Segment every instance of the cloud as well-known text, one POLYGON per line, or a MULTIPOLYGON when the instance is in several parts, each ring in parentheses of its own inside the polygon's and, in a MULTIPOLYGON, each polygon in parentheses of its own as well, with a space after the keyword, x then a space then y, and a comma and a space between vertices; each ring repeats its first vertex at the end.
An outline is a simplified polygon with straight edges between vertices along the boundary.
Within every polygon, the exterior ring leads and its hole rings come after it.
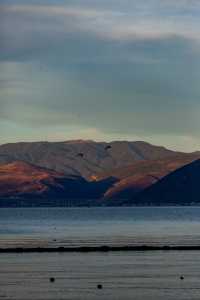
POLYGON ((82 70, 82 77, 79 71, 73 75, 65 71, 52 71, 41 70, 39 65, 22 63, 4 63, 4 67, 11 77, 7 79, 8 84, 1 89, 0 98, 0 103, 1 107, 0 116, 5 119, 19 123, 23 122, 25 126, 40 127, 47 127, 53 124, 56 126, 73 125, 77 125, 85 127, 96 127, 105 132, 124 135, 133 133, 136 134, 166 134, 170 132, 177 134, 198 134, 200 126, 198 120, 199 104, 198 97, 198 86, 194 82, 192 76, 189 83, 189 78, 192 74, 187 75, 185 87, 181 81, 185 78, 178 73, 171 74, 171 67, 165 68, 165 72, 161 74, 160 65, 155 71, 155 64, 149 65, 145 65, 142 69, 140 64, 134 67, 122 64, 112 66, 112 72, 109 72, 110 65, 97 67, 97 75, 90 68, 87 72, 82 70), (188 97, 192 95, 192 100, 188 101, 188 97), (18 81, 13 80, 18 77, 18 81))
POLYGON ((189 140, 199 136, 200 126, 199 121, 200 71, 200 59, 199 24, 200 2, 182 0, 177 3, 171 0, 156 0, 142 1, 130 0, 106 1, 88 0, 58 1, 50 0, 44 6, 44 1, 33 1, 7 0, 0 8, 0 67, 2 71, 0 77, 0 117, 4 124, 8 122, 18 129, 15 136, 27 135, 28 131, 22 128, 23 123, 33 137, 51 135, 60 136, 56 130, 52 130, 52 125, 62 132, 71 132, 75 136, 95 136, 99 138, 124 137, 152 137, 156 142, 163 141, 161 137, 174 136, 185 137, 189 140))
POLYGON ((102 39, 105 43, 114 42, 128 42, 136 40, 153 40, 163 38, 167 39, 171 36, 178 36, 199 42, 199 26, 195 23, 194 18, 175 16, 171 12, 167 18, 163 21, 162 13, 154 12, 153 6, 149 6, 130 11, 107 8, 86 7, 82 5, 77 6, 63 5, 1 5, 0 9, 1 29, 0 33, 1 45, 1 59, 15 59, 30 58, 38 55, 42 52, 50 51, 51 47, 53 52, 55 48, 66 47, 66 43, 72 43, 76 41, 83 40, 102 43, 102 39), (149 10, 152 14, 143 13, 149 10))

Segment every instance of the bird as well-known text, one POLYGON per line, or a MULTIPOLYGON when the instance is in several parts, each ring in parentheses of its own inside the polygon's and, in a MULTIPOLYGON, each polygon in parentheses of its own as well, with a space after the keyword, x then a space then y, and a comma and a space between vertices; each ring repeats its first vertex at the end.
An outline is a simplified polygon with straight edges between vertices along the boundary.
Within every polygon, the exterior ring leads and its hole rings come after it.
POLYGON ((84 156, 84 154, 82 153, 78 153, 77 156, 83 158, 84 156))

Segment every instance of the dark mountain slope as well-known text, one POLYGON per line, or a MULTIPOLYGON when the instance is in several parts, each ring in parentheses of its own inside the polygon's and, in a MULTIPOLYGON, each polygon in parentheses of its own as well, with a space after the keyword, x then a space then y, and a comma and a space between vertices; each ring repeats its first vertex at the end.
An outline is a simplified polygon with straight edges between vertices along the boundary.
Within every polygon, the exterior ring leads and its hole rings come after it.
POLYGON ((99 174, 97 178, 101 179, 112 177, 116 177, 117 181, 114 185, 107 190, 104 196, 105 199, 130 199, 137 193, 154 184, 163 177, 167 175, 173 171, 181 167, 190 163, 200 157, 200 155, 194 154, 186 154, 169 158, 165 158, 161 160, 153 160, 136 162, 130 166, 113 170, 104 174, 99 174))
POLYGON ((197 160, 171 173, 159 181, 155 184, 145 190, 126 204, 149 205, 189 205, 200 204, 200 160, 197 160))
MULTIPOLYGON (((37 200, 38 204, 40 199, 47 199, 47 203, 51 204, 52 199, 55 203, 59 203, 59 199, 71 200, 76 199, 94 199, 101 198, 107 189, 113 184, 113 180, 104 180, 97 183, 89 182, 82 178, 77 176, 67 176, 63 174, 20 161, 16 161, 8 164, 0 165, 0 199, 7 200, 8 205, 15 199, 24 199, 28 201, 32 199, 37 200)), ((1 206, 1 200, 0 201, 1 206)))

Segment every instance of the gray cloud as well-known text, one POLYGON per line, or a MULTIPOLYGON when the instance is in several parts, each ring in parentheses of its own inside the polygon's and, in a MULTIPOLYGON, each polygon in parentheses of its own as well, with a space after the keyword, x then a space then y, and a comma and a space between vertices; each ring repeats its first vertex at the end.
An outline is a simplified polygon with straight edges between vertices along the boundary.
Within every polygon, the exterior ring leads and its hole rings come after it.
POLYGON ((200 9, 199 1, 181 1, 175 4, 172 0, 139 1, 118 0, 118 5, 113 1, 77 1, 54 1, 47 1, 52 5, 47 5, 40 1, 29 1, 30 6, 24 1, 7 1, 0 8, 0 18, 1 22, 0 37, 0 67, 3 71, 0 76, 0 119, 17 124, 23 124, 28 128, 41 128, 40 135, 45 134, 50 126, 88 128, 98 130, 106 135, 113 136, 117 134, 123 136, 134 134, 145 136, 162 135, 199 136, 200 125, 198 120, 200 88, 199 84, 200 76, 200 58, 199 25, 198 16, 200 9))
POLYGON ((98 9, 94 7, 81 6, 43 5, 13 5, 0 5, 1 29, 0 34, 1 42, 1 57, 11 59, 30 58, 35 55, 37 57, 42 52, 49 51, 52 46, 52 51, 58 50, 59 47, 65 46, 76 40, 83 39, 91 41, 97 40, 102 43, 108 43, 114 41, 121 42, 135 40, 147 40, 159 38, 168 38, 168 36, 180 36, 199 40, 199 31, 198 26, 193 26, 196 24, 194 19, 190 17, 186 18, 184 17, 180 18, 177 14, 175 20, 171 14, 163 21, 160 15, 153 10, 154 5, 149 9, 150 15, 144 18, 141 12, 145 12, 150 6, 139 8, 131 12, 116 10, 116 8, 98 9))

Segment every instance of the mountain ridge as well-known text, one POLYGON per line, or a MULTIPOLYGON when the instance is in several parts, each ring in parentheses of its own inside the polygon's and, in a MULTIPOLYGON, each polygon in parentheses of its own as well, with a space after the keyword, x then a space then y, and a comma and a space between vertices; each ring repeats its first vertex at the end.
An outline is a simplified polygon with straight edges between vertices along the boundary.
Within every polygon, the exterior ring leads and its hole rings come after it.
POLYGON ((169 150, 161 146, 155 146, 142 141, 131 142, 127 141, 100 142, 77 140, 79 141, 51 142, 24 142, 4 144, 0 146, 0 163, 11 161, 19 160, 43 167, 55 170, 59 172, 81 176, 87 179, 92 175, 111 169, 126 166, 136 161, 142 160, 157 159, 175 155, 180 152, 169 150))
POLYGON ((143 191, 131 200, 126 203, 131 205, 191 205, 200 204, 200 192, 199 188, 200 168, 200 158, 191 163, 181 167, 164 177, 159 181, 153 185, 149 187, 143 191))
MULTIPOLYGON (((125 141, 115 141, 110 143, 87 140, 72 140, 63 142, 37 142, 29 143, 25 142, 17 143, 10 143, 0 146, 0 199, 4 198, 3 202, 0 200, 0 205, 6 205, 8 199, 18 199, 27 200, 26 204, 35 205, 34 198, 40 199, 38 203, 41 203, 41 199, 45 199, 45 205, 51 205, 61 203, 64 205, 65 201, 72 200, 71 205, 75 206, 80 205, 127 205, 128 202, 131 205, 137 204, 141 201, 135 199, 149 188, 155 185, 172 172, 200 158, 200 152, 189 153, 177 152, 169 150, 161 146, 155 146, 142 141, 131 142, 125 141), (88 203, 86 199, 92 199, 88 203), (80 198, 80 202, 76 201, 80 198)), ((15 205, 11 200, 10 205, 15 205)))
POLYGON ((104 196, 105 199, 113 199, 131 197, 143 190, 154 184, 175 170, 192 162, 196 160, 200 156, 188 155, 184 155, 180 156, 176 156, 172 158, 166 158, 162 160, 147 161, 137 162, 130 166, 122 168, 118 170, 114 170, 109 173, 109 176, 99 176, 100 180, 113 176, 118 180, 114 185, 107 190, 104 196))
POLYGON ((51 199, 56 200, 63 199, 67 200, 78 199, 94 199, 101 198, 106 189, 112 185, 112 180, 103 180, 98 182, 89 182, 81 177, 72 175, 68 176, 64 174, 55 171, 40 167, 21 161, 16 161, 11 163, 0 165, 0 199, 11 199, 9 200, 20 199, 27 200, 27 204, 32 199, 47 199, 51 205, 51 199))

